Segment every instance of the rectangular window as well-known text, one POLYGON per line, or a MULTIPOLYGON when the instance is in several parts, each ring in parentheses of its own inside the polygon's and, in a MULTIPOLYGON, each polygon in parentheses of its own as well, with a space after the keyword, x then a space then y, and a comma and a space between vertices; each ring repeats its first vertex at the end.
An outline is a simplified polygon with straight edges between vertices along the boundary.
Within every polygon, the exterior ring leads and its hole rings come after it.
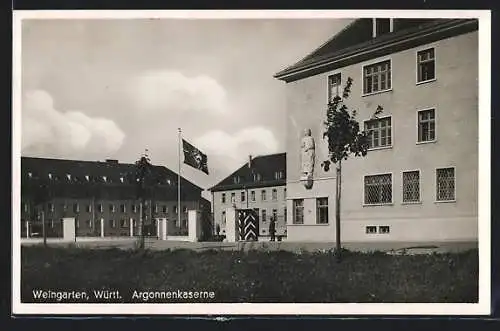
POLYGON ((277 189, 272 189, 272 200, 277 200, 277 189))
POLYGON ((114 228, 116 227, 116 223, 115 220, 109 220, 109 224, 110 228, 114 228))
POLYGON ((434 141, 436 136, 435 133, 436 128, 435 127, 435 109, 430 109, 428 110, 418 111, 418 142, 423 142, 434 141))
POLYGON ((254 182, 257 182, 261 180, 262 178, 260 173, 255 173, 254 172, 253 177, 254 182))
POLYGON ((126 228, 128 226, 127 221, 126 219, 121 219, 120 221, 120 225, 122 228, 126 228))
POLYGON ((183 206, 183 213, 187 213, 188 211, 188 210, 187 206, 183 206))
POLYGON ((435 59, 434 48, 427 49, 417 52, 417 83, 429 81, 435 79, 435 59))
POLYGON ((389 59, 385 61, 369 65, 363 67, 363 93, 367 94, 389 90, 391 89, 391 63, 389 59))
POLYGON ((391 32, 391 19, 386 19, 376 18, 375 21, 375 26, 376 30, 375 32, 375 36, 379 36, 383 34, 385 34, 391 32))
POLYGON ((80 224, 79 219, 76 219, 75 222, 75 226, 78 230, 80 228, 80 224))
POLYGON ((251 201, 255 202, 256 200, 255 191, 251 191, 251 201))
POLYGON ((384 174, 380 175, 365 176, 364 181, 364 204, 381 204, 392 203, 392 174, 384 174))
POLYGON ((234 184, 239 184, 240 182, 240 177, 238 176, 236 176, 232 179, 234 180, 234 184))
POLYGON ((137 205, 133 204, 132 207, 132 209, 133 213, 137 213, 137 205))
POLYGON ((382 234, 389 234, 390 232, 390 227, 388 226, 379 226, 379 233, 382 234))
POLYGON ((122 213, 126 213, 126 205, 125 204, 121 204, 120 207, 121 214, 122 213))
POLYGON ((241 192, 241 202, 245 202, 245 192, 241 192))
POLYGON ((333 102, 334 98, 340 94, 341 80, 341 73, 336 73, 338 74, 330 75, 328 78, 328 103, 333 102))
POLYGON ((392 138, 391 117, 384 117, 386 118, 376 119, 365 121, 365 130, 368 136, 368 147, 369 149, 381 147, 388 147, 392 146, 392 138))
POLYGON ((114 204, 110 204, 109 206, 109 210, 112 214, 113 213, 115 212, 115 208, 114 204))
POLYGON ((277 209, 273 209, 272 212, 272 216, 275 221, 277 221, 277 209))
POLYGON ((48 203, 48 209, 50 212, 54 212, 54 204, 52 203, 48 203))
POLYGON ((316 200, 317 210, 317 216, 316 220, 317 224, 328 224, 328 198, 319 198, 316 200))
POLYGON ((221 220, 223 222, 221 222, 224 226, 226 223, 226 212, 224 211, 222 211, 221 220))
POLYGON ((284 200, 286 200, 287 191, 286 188, 284 188, 283 193, 284 200))
POLYGON ((73 206, 73 211, 74 213, 78 213, 79 211, 79 205, 78 203, 74 203, 73 206))
POLYGON ((455 168, 442 168, 440 169, 436 169, 436 201, 455 201, 455 168))
POLYGON ((165 205, 163 205, 162 208, 162 212, 164 213, 168 213, 168 207, 165 205))
POLYGON ((265 209, 262 209, 262 222, 266 222, 266 217, 267 217, 266 213, 267 213, 265 209))
POLYGON ((24 212, 27 213, 28 211, 28 205, 29 204, 25 203, 23 205, 24 212))
POLYGON ((366 226, 366 233, 368 234, 372 234, 377 233, 377 227, 375 226, 366 226))
POLYGON ((285 206, 284 211, 284 224, 288 223, 287 222, 287 209, 285 206))
POLYGON ((88 220, 86 221, 87 227, 87 228, 92 229, 93 227, 93 225, 92 220, 88 220))
POLYGON ((158 213, 158 204, 155 203, 154 208, 154 213, 158 213))
POLYGON ((266 190, 262 190, 261 193, 261 199, 262 201, 266 201, 266 190))
POLYGON ((231 193, 231 203, 235 203, 236 202, 235 193, 231 193))
POLYGON ((86 207, 86 212, 90 213, 91 211, 92 213, 92 205, 90 204, 89 203, 86 207))
POLYGON ((177 214, 177 206, 176 204, 173 208, 173 213, 176 214, 177 214))
POLYGON ((99 212, 103 212, 103 205, 102 204, 98 204, 98 208, 99 212))
POLYGON ((304 207, 304 200, 302 199, 295 199, 297 200, 293 200, 293 224, 303 224, 304 222, 304 217, 303 213, 304 207))
POLYGON ((226 203, 226 194, 224 193, 222 193, 221 198, 221 203, 224 204, 226 203))
POLYGON ((403 202, 420 202, 420 179, 419 175, 420 175, 419 171, 409 171, 407 172, 403 172, 403 179, 402 177, 403 185, 403 202))

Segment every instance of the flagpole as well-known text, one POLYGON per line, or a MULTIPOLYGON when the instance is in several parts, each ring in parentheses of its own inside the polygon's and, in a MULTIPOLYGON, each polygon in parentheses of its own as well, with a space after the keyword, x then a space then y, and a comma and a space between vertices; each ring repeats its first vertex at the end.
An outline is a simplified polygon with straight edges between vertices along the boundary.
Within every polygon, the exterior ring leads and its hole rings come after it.
POLYGON ((177 223, 180 229, 181 225, 181 219, 180 215, 181 211, 181 200, 180 196, 181 188, 181 145, 181 128, 178 128, 178 202, 177 213, 178 223, 177 223))

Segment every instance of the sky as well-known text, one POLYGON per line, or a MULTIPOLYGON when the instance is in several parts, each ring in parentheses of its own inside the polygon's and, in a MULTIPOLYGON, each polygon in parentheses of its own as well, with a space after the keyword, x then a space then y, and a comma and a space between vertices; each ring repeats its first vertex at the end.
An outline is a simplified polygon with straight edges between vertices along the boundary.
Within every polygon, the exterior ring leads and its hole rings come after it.
POLYGON ((247 161, 248 156, 285 152, 285 83, 272 77, 275 73, 303 58, 347 25, 351 20, 338 19, 89 19, 30 19, 22 22, 22 113, 21 154, 27 156, 97 161, 109 158, 132 164, 147 148, 152 163, 178 171, 178 128, 182 129, 182 137, 200 149, 208 158, 209 176, 184 164, 180 174, 205 190, 229 175, 247 161))

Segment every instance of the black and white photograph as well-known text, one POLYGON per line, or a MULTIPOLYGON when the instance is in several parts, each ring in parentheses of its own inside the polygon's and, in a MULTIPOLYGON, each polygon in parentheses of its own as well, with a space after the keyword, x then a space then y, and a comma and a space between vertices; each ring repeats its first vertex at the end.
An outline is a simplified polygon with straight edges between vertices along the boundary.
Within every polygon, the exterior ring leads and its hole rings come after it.
POLYGON ((205 11, 13 11, 13 173, 12 182, 13 314, 162 314, 191 315, 218 314, 241 315, 340 314, 483 315, 491 312, 490 235, 490 11, 377 10, 205 11))

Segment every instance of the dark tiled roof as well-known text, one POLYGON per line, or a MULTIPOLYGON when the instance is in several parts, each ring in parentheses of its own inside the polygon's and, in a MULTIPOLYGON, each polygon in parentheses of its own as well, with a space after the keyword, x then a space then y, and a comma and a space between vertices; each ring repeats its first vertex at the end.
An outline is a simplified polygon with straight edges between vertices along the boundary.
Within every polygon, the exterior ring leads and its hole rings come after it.
MULTIPOLYGON (((73 198, 87 197, 92 192, 99 192, 99 196, 117 199, 131 199, 136 197, 135 164, 119 163, 113 160, 101 162, 43 158, 21 157, 21 184, 23 193, 27 193, 32 184, 43 182, 48 183, 52 189, 54 196, 73 198), (50 174, 53 179, 48 179, 50 174)), ((170 200, 177 200, 177 174, 166 167, 153 165, 151 178, 157 187, 155 194, 158 198, 170 200)), ((181 177, 181 196, 200 199, 202 188, 181 177)))
POLYGON ((451 19, 394 19, 393 28, 393 32, 383 34, 373 39, 372 32, 373 27, 371 18, 363 18, 354 21, 313 52, 294 64, 277 73, 274 77, 281 79, 285 76, 300 70, 304 70, 327 61, 353 55, 376 46, 403 39, 414 33, 428 29, 436 28, 454 24, 459 24, 465 21, 475 21, 477 20, 451 19))
POLYGON ((217 184, 208 190, 213 191, 219 191, 237 189, 262 187, 282 185, 286 185, 286 153, 280 153, 274 154, 253 157, 251 161, 251 167, 248 166, 248 162, 243 165, 237 170, 217 184), (277 172, 282 172, 283 176, 281 179, 276 179, 275 174, 277 172), (254 175, 260 174, 260 180, 254 182, 254 175), (239 183, 234 182, 234 177, 239 177, 239 183))

